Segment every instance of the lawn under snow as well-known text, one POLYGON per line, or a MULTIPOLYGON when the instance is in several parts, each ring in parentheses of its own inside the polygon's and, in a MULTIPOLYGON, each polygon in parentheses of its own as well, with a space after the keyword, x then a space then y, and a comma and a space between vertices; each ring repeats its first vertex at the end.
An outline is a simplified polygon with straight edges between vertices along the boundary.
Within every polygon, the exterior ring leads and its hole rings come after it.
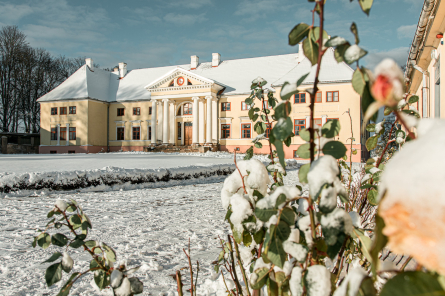
MULTIPOLYGON (((221 205, 220 192, 222 188, 222 181, 213 183, 122 191, 113 191, 97 193, 57 194, 44 195, 39 197, 13 198, 8 197, 1 199, 0 230, 0 295, 56 295, 63 281, 50 288, 46 287, 44 275, 47 264, 39 264, 50 257, 52 253, 61 249, 52 245, 46 251, 40 248, 32 249, 31 244, 37 228, 44 228, 47 220, 46 215, 58 198, 67 200, 72 197, 81 205, 92 221, 93 227, 88 238, 105 242, 115 249, 119 260, 125 259, 129 267, 143 265, 136 275, 144 282, 144 295, 174 295, 176 284, 170 275, 180 269, 188 284, 187 261, 182 249, 187 247, 188 238, 191 238, 191 254, 193 262, 200 261, 200 269, 198 281, 200 295, 214 295, 214 289, 218 287, 223 291, 221 279, 211 280, 213 266, 211 262, 217 259, 219 253, 217 236, 226 237, 229 231, 229 226, 224 220, 225 213, 221 205)), ((98 291, 91 275, 85 275, 74 286, 70 295, 112 295, 110 290, 98 291)), ((85 271, 91 258, 77 250, 69 249, 75 262, 74 271, 85 271)), ((290 170, 286 179, 287 184, 296 184, 298 171, 290 170)), ((190 285, 185 284, 184 292, 190 285)))

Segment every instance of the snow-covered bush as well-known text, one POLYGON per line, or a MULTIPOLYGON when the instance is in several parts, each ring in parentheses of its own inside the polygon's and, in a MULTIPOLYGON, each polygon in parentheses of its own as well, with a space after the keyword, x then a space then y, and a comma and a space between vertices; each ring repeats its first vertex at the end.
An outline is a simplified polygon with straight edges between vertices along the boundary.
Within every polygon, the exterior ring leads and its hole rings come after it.
POLYGON ((92 229, 92 222, 75 200, 68 202, 61 200, 57 200, 53 209, 48 213, 47 218, 51 220, 46 224, 46 229, 36 236, 32 244, 34 248, 38 245, 44 249, 46 249, 51 245, 57 246, 66 249, 62 252, 55 252, 52 256, 42 263, 50 263, 59 261, 51 265, 46 269, 45 278, 48 287, 53 285, 62 280, 62 271, 70 275, 68 279, 62 287, 57 295, 62 296, 68 295, 73 285, 80 277, 89 272, 93 273, 94 281, 100 290, 108 287, 112 288, 115 296, 129 296, 143 293, 143 284, 137 277, 128 277, 139 269, 137 266, 128 270, 124 262, 117 264, 115 251, 105 243, 87 239, 89 229, 92 229), (72 273, 74 262, 69 253, 70 248, 77 249, 82 247, 92 258, 89 268, 85 271, 72 273), (62 233, 47 233, 52 229, 63 229, 64 227, 68 236, 62 233))

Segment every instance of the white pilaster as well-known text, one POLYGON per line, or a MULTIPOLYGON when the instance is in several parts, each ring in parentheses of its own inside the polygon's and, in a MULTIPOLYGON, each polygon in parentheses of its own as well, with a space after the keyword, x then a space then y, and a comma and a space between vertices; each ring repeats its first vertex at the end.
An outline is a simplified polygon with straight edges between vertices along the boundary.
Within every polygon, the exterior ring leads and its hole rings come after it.
POLYGON ((179 123, 181 124, 181 146, 185 145, 184 144, 184 131, 185 127, 184 122, 179 123))
POLYGON ((199 122, 199 110, 198 105, 199 97, 193 97, 193 111, 192 109, 193 117, 193 129, 192 140, 192 144, 197 144, 199 143, 198 138, 199 128, 198 130, 199 122))
POLYGON ((157 102, 156 100, 152 100, 152 106, 151 125, 151 144, 154 145, 156 144, 156 128, 157 114, 157 110, 156 105, 157 107, 157 102))
POLYGON ((321 116, 322 122, 322 127, 327 121, 327 115, 323 115, 321 116))
POLYGON ((169 142, 169 100, 164 98, 163 103, 163 144, 168 144, 169 142))
POLYGON ((212 144, 213 142, 215 143, 217 142, 218 126, 218 112, 218 103, 217 98, 213 98, 212 101, 212 144))
POLYGON ((169 124, 170 128, 169 143, 175 145, 176 145, 175 134, 176 127, 175 124, 176 124, 175 119, 175 113, 176 105, 174 100, 170 100, 169 109, 170 114, 169 117, 169 124))
POLYGON ((306 126, 306 129, 310 128, 310 116, 306 116, 305 122, 306 126))
POLYGON ((212 142, 212 96, 206 96, 206 107, 207 111, 206 130, 206 142, 207 144, 211 144, 212 142))
POLYGON ((60 124, 58 124, 57 127, 57 146, 60 146, 60 124))
POLYGON ((67 123, 66 126, 66 146, 69 146, 70 145, 69 140, 69 125, 71 124, 67 123))
POLYGON ((201 99, 197 102, 199 102, 199 140, 199 144, 203 145, 205 142, 205 116, 204 103, 204 99, 201 99))
POLYGON ((159 101, 158 107, 158 115, 157 134, 157 140, 160 140, 162 144, 163 142, 163 105, 161 101, 159 101))

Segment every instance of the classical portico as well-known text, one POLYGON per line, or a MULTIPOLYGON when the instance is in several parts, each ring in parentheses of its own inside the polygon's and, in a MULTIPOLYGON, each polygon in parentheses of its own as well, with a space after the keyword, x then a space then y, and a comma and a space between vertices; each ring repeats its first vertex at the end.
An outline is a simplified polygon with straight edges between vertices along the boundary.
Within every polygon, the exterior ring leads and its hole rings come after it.
POLYGON ((218 99, 217 94, 224 87, 207 78, 192 73, 181 68, 176 68, 145 87, 151 93, 152 111, 150 124, 151 130, 151 147, 159 144, 179 146, 185 145, 202 146, 209 146, 216 145, 218 125, 217 120, 218 114, 217 103, 218 99))

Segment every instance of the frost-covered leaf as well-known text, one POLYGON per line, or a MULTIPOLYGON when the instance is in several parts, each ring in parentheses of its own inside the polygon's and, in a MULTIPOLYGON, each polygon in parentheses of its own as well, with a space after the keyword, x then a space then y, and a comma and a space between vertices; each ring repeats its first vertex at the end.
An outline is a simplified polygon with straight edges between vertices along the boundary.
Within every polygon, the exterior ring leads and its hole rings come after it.
POLYGON ((290 31, 288 38, 289 42, 289 45, 293 46, 297 44, 302 40, 307 37, 310 30, 310 26, 304 23, 301 23, 297 25, 290 31))
POLYGON ((419 101, 419 97, 416 95, 412 95, 414 96, 410 96, 408 100, 408 103, 411 104, 415 103, 419 101))
POLYGON ((325 266, 321 265, 313 265, 308 268, 306 274, 304 278, 304 282, 308 296, 329 296, 331 291, 331 274, 325 266))
POLYGON ((341 128, 339 120, 330 120, 322 126, 322 136, 326 138, 333 138, 339 134, 341 128))
POLYGON ((272 130, 275 139, 280 141, 284 141, 287 137, 293 133, 293 128, 292 121, 290 117, 285 118, 287 119, 282 118, 278 119, 277 123, 275 125, 272 130))
POLYGON ((322 150, 324 155, 332 155, 334 158, 339 159, 346 155, 347 148, 345 146, 342 142, 338 141, 330 141, 323 146, 322 150))
POLYGON ((45 233, 41 233, 38 237, 37 235, 37 241, 38 245, 44 249, 48 248, 50 246, 51 242, 51 236, 49 234, 45 233))
POLYGON ((388 280, 381 290, 380 296, 401 296, 440 295, 445 295, 445 292, 440 283, 438 279, 438 275, 436 275, 419 271, 406 271, 408 272, 399 273, 394 277, 388 280))
POLYGON ((48 286, 49 287, 56 283, 60 281, 62 277, 62 265, 61 263, 57 263, 48 267, 45 274, 45 279, 48 286))
POLYGON ((339 63, 344 61, 344 54, 346 50, 350 47, 350 43, 348 42, 345 43, 340 45, 336 47, 335 52, 334 50, 334 55, 336 59, 337 62, 339 63))
POLYGON ((367 54, 367 51, 362 49, 358 45, 354 44, 355 45, 351 45, 345 52, 343 56, 344 57, 344 61, 348 64, 350 64, 357 61, 363 57, 367 54))
POLYGON ((306 164, 304 164, 304 165, 300 167, 298 174, 299 180, 301 183, 306 184, 308 183, 307 176, 308 173, 310 169, 310 163, 306 164))
POLYGON ((358 0, 361 7, 364 13, 365 12, 368 16, 370 11, 370 10, 373 4, 373 0, 358 0))
POLYGON ((334 47, 342 45, 348 42, 347 41, 347 40, 342 37, 338 36, 333 36, 335 37, 332 37, 326 42, 325 46, 328 47, 334 47))
POLYGON ((255 273, 251 275, 250 281, 250 285, 252 289, 257 290, 263 287, 265 284, 268 278, 269 273, 269 269, 265 267, 261 267, 263 268, 259 268, 253 272, 255 273))
POLYGON ((286 81, 283 85, 280 92, 280 96, 282 100, 288 100, 295 94, 299 92, 297 89, 297 86, 298 85, 289 83, 286 81))
POLYGON ((353 34, 354 34, 355 38, 355 44, 357 44, 358 46, 360 39, 359 41, 358 30, 357 26, 354 21, 351 25, 350 29, 353 34))
POLYGON ((131 288, 131 292, 133 295, 140 294, 143 292, 143 284, 138 278, 134 277, 130 278, 129 279, 131 288))
POLYGON ((368 192, 367 197, 367 198, 370 204, 374 206, 377 206, 378 204, 378 191, 376 189, 372 189, 368 192))
POLYGON ((366 130, 370 132, 375 132, 375 126, 377 126, 373 123, 370 123, 372 124, 368 124, 366 127, 366 130))
POLYGON ((255 214, 257 218, 264 222, 267 222, 272 216, 277 214, 277 210, 276 208, 266 209, 261 209, 257 207, 255 210, 255 214))
POLYGON ((102 243, 102 246, 105 252, 106 258, 107 260, 111 262, 115 262, 116 260, 116 255, 114 250, 109 246, 104 243, 102 243))

